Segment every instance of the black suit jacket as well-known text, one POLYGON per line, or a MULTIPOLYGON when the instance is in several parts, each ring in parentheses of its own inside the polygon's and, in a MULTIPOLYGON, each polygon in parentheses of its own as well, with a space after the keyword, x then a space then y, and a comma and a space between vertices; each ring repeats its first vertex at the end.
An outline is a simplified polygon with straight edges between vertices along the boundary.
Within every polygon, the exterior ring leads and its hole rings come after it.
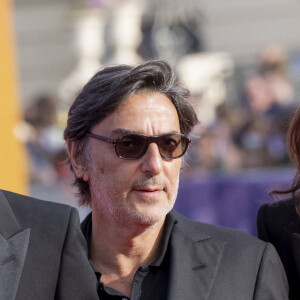
POLYGON ((290 288, 290 299, 300 300, 300 220, 292 200, 283 200, 285 201, 280 201, 270 204, 265 204, 260 207, 257 219, 257 224, 258 236, 265 241, 270 242, 274 245, 277 250, 285 268, 290 288))
MULTIPOLYGON (((168 217, 176 219, 170 236, 169 245, 169 261, 163 263, 160 268, 168 268, 164 274, 168 274, 168 283, 165 287, 167 296, 164 300, 254 300, 288 300, 288 287, 284 269, 277 253, 273 246, 245 233, 230 229, 192 221, 173 210, 168 217)), ((155 299, 155 289, 153 289, 140 299, 155 299)))
POLYGON ((0 299, 11 300, 49 300, 58 299, 75 300, 94 300, 98 299, 97 292, 97 286, 94 279, 95 275, 87 258, 85 242, 80 230, 78 213, 76 209, 69 206, 39 200, 9 192, 0 190, 0 299))
POLYGON ((179 300, 183 299, 188 300, 200 299, 221 300, 225 299, 236 300, 258 299, 265 300, 282 300, 287 299, 288 289, 285 273, 277 253, 271 244, 263 242, 248 234, 230 229, 192 221, 174 211, 170 214, 177 220, 172 232, 170 243, 171 263, 169 285, 169 295, 168 300, 179 300))

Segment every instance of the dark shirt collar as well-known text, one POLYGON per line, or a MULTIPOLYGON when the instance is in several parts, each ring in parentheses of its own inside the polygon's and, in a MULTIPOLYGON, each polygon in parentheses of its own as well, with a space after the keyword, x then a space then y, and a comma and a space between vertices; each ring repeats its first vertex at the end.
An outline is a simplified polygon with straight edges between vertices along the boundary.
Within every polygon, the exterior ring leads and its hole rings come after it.
MULTIPOLYGON (((149 266, 152 266, 159 267, 162 263, 166 253, 168 246, 171 233, 173 228, 176 221, 174 217, 169 213, 166 217, 164 231, 163 237, 160 254, 159 255, 157 259, 149 266)), ((92 228, 92 213, 91 211, 82 222, 81 225, 81 229, 85 238, 87 243, 88 253, 88 257, 91 262, 91 254, 90 247, 92 228)), ((94 270, 96 274, 101 275, 92 264, 94 270)))

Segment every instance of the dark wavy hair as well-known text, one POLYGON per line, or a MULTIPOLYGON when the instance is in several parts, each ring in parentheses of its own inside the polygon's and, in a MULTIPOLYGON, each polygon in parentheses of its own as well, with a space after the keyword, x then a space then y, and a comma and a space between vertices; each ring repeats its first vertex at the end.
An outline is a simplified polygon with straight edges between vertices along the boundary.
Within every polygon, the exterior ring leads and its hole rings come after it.
POLYGON ((296 110, 291 120, 287 133, 287 147, 288 153, 292 163, 296 168, 296 173, 294 177, 290 188, 282 190, 275 190, 271 192, 271 195, 291 195, 294 201, 296 209, 300 216, 300 105, 296 110))
MULTIPOLYGON (((136 67, 125 65, 114 66, 105 68, 95 74, 83 88, 75 100, 69 110, 67 124, 64 134, 64 138, 67 143, 74 143, 75 155, 78 160, 84 162, 86 158, 88 141, 86 134, 91 128, 110 114, 125 100, 137 93, 144 90, 148 92, 156 92, 166 95, 172 102, 176 109, 178 114, 181 132, 185 134, 189 134, 198 121, 195 111, 187 101, 190 92, 180 84, 168 64, 162 61, 148 61, 136 67)), ((90 194, 89 183, 80 178, 76 177, 69 158, 68 163, 75 176, 74 186, 77 186, 80 205, 88 205, 90 202, 90 194)))

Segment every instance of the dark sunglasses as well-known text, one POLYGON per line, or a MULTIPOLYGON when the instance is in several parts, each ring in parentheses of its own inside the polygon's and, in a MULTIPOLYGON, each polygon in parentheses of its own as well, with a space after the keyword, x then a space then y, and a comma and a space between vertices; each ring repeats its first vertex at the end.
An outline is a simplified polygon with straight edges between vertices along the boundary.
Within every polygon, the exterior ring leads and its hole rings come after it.
POLYGON ((145 135, 141 134, 127 134, 123 135, 116 139, 112 139, 101 136, 89 132, 86 134, 90 137, 106 142, 110 143, 114 145, 116 154, 119 158, 131 160, 141 158, 146 152, 150 143, 156 143, 158 147, 161 157, 169 160, 179 158, 184 155, 186 151, 191 140, 183 134, 179 133, 170 133, 154 136, 145 135))

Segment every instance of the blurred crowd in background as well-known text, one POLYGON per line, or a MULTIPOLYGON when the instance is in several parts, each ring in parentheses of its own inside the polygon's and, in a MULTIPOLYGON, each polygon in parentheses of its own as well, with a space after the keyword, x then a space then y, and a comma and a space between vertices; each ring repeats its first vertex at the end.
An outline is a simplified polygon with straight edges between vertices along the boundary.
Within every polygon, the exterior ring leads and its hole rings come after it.
MULTIPOLYGON (((215 118, 205 127, 192 147, 192 154, 193 166, 210 170, 222 170, 226 172, 233 172, 241 169, 273 167, 286 167, 290 164, 286 149, 286 132, 291 117, 299 102, 296 97, 294 88, 289 76, 289 66, 286 54, 278 45, 272 45, 263 50, 260 58, 257 62, 257 67, 254 74, 240 83, 234 82, 235 87, 239 96, 236 102, 231 102, 227 93, 222 101, 214 108, 215 118)), ((203 101, 200 96, 199 102, 203 101)))
MULTIPOLYGON (((201 123, 191 135, 193 141, 187 155, 186 161, 185 174, 200 170, 215 171, 222 171, 226 173, 236 172, 242 169, 274 167, 285 167, 290 166, 285 144, 286 132, 291 116, 299 101, 295 96, 293 85, 289 77, 289 67, 286 55, 280 47, 273 45, 264 50, 261 57, 254 75, 248 78, 240 86, 235 81, 235 87, 239 94, 238 102, 229 100, 229 95, 225 92, 222 99, 211 107, 203 109, 209 99, 205 89, 200 93, 192 93, 190 100, 198 113, 199 110, 199 119, 201 123), (202 117, 203 111, 206 117, 202 117)), ((26 142, 30 160, 31 181, 46 184, 52 184, 57 180, 69 175, 62 165, 66 158, 65 153, 65 146, 62 136, 66 118, 66 111, 59 111, 57 99, 47 94, 42 94, 33 100, 24 113, 24 118, 26 126, 26 142)), ((226 91, 226 80, 223 85, 226 91)))
MULTIPOLYGON (((201 123, 191 135, 193 142, 187 154, 184 175, 191 176, 199 172, 209 172, 214 171, 230 174, 246 169, 275 167, 280 168, 290 167, 285 145, 286 132, 292 112, 300 102, 298 94, 299 59, 278 42, 268 40, 249 64, 240 64, 232 53, 218 49, 212 51, 206 44, 206 18, 203 12, 203 1, 185 1, 173 0, 155 1, 80 0, 72 2, 72 17, 70 21, 73 32, 73 40, 69 42, 76 55, 75 62, 56 88, 35 91, 25 94, 23 136, 27 146, 30 162, 30 176, 32 184, 54 185, 63 180, 70 181, 70 174, 62 165, 67 156, 62 135, 66 122, 68 108, 85 82, 100 68, 112 64, 134 64, 151 59, 162 59, 168 61, 177 72, 179 78, 192 92, 189 100, 194 107, 201 123)), ((16 1, 16 11, 25 7, 24 2, 16 1)), ((17 27, 21 26, 16 17, 17 27)), ((23 59, 19 57, 21 68, 23 59)), ((17 35, 17 40, 23 38, 17 35)))

